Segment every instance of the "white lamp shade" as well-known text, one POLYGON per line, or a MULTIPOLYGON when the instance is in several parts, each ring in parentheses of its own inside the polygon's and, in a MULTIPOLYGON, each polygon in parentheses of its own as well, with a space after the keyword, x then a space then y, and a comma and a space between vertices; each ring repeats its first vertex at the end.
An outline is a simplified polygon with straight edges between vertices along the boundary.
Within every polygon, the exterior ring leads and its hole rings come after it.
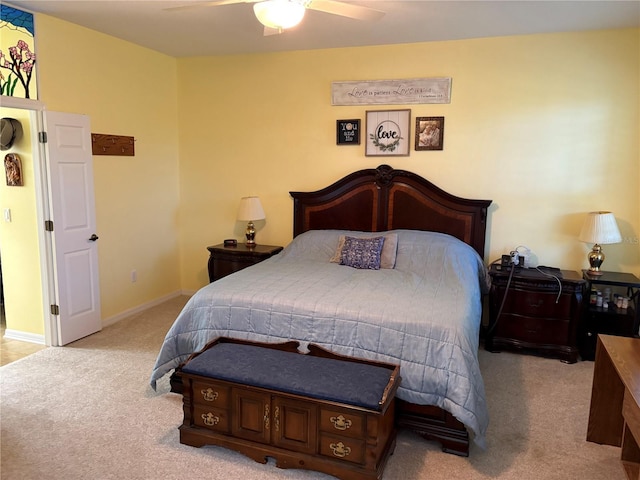
POLYGON ((619 230, 613 213, 604 211, 589 212, 586 218, 579 236, 579 239, 583 242, 597 244, 607 244, 620 243, 622 240, 621 234, 619 230))
POLYGON ((306 10, 304 6, 296 1, 282 0, 267 0, 254 4, 254 12, 259 21, 265 26, 276 29, 285 29, 290 28, 300 23, 304 16, 306 10))
POLYGON ((266 218, 265 213, 261 204, 259 197, 255 196, 249 197, 243 197, 240 203, 237 216, 237 220, 242 221, 250 221, 261 220, 266 218))

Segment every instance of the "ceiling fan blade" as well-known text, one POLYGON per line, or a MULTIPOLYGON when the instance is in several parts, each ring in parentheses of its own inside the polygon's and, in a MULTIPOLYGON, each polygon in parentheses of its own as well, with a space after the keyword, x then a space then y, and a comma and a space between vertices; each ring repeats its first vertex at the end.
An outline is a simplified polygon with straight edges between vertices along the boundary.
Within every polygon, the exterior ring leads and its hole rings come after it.
POLYGON ((373 21, 378 20, 384 16, 385 12, 368 7, 356 5, 334 0, 312 0, 306 8, 314 10, 346 17, 359 20, 373 21))
POLYGON ((171 11, 177 11, 191 9, 196 8, 209 7, 213 7, 233 4, 246 3, 254 3, 259 0, 215 0, 211 1, 202 1, 185 5, 178 6, 165 8, 164 10, 171 11))

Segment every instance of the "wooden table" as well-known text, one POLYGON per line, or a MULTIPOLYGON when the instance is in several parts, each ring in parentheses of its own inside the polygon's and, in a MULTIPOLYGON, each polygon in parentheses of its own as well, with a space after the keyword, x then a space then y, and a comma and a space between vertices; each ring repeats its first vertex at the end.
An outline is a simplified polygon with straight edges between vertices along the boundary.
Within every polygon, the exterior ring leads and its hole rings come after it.
POLYGON ((605 335, 599 335, 597 340, 592 393, 587 436, 587 441, 622 447, 621 458, 628 479, 640 480, 640 449, 638 445, 640 438, 640 339, 605 335))

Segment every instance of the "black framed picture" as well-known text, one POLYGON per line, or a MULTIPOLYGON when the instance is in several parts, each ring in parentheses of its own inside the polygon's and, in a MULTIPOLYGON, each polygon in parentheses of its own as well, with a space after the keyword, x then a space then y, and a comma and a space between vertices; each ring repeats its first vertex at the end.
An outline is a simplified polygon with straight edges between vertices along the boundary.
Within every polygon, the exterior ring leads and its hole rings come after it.
POLYGON ((337 140, 337 145, 360 145, 360 119, 351 119, 349 120, 337 120, 336 130, 337 140))

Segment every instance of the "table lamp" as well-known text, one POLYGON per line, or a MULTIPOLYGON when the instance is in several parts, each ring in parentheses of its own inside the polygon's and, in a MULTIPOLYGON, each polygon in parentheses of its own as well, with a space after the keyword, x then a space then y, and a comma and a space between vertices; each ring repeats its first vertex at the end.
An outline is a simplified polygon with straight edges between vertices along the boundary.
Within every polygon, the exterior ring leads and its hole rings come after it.
POLYGON ((594 276, 602 275, 600 268, 605 258, 600 244, 612 244, 621 242, 622 238, 613 213, 605 211, 591 212, 587 215, 579 236, 580 241, 587 243, 593 243, 594 245, 588 256, 590 267, 587 274, 594 276))
POLYGON ((253 221, 266 219, 265 213, 261 204, 259 197, 255 196, 241 198, 237 216, 237 221, 248 221, 248 222, 245 234, 246 238, 246 245, 253 248, 256 244, 255 239, 256 230, 253 221))

